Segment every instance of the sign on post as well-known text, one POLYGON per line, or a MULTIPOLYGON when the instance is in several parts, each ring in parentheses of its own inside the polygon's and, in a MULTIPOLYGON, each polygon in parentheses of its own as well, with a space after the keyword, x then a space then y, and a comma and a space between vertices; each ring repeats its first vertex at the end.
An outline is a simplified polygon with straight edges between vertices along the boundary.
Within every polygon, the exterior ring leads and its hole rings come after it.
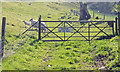
POLYGON ((62 27, 58 27, 58 32, 71 32, 71 28, 69 27, 64 27, 66 28, 62 27))

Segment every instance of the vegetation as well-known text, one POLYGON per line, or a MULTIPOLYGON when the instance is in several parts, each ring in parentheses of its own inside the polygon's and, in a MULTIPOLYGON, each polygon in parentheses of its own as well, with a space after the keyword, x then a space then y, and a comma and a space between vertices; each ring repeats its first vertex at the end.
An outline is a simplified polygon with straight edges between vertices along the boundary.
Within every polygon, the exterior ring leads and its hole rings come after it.
POLYGON ((14 49, 14 51, 15 53, 9 57, 5 57, 3 60, 3 66, 2 64, 3 70, 7 70, 15 70, 13 69, 22 70, 26 69, 29 70, 46 70, 51 69, 49 70, 56 69, 60 70, 77 69, 75 70, 84 69, 93 69, 91 70, 98 68, 102 66, 104 66, 108 69, 119 69, 119 67, 116 67, 119 65, 118 60, 118 43, 117 36, 109 40, 106 39, 102 40, 94 40, 91 42, 91 46, 88 45, 88 42, 84 41, 76 41, 58 42, 44 42, 36 40, 36 38, 30 38, 30 40, 26 43, 21 44, 18 48, 14 49))
MULTIPOLYGON (((52 69, 59 70, 86 70, 90 69, 91 70, 95 70, 99 68, 100 67, 104 66, 108 69, 116 70, 120 69, 119 66, 120 65, 118 61, 118 36, 114 36, 114 37, 110 39, 96 40, 95 39, 91 41, 91 45, 86 41, 76 41, 56 42, 48 42, 38 41, 37 34, 39 34, 35 31, 35 27, 23 35, 21 36, 18 35, 20 34, 26 30, 27 28, 24 27, 24 23, 21 21, 24 20, 29 21, 30 17, 36 20, 38 20, 39 15, 42 15, 42 20, 46 21, 63 20, 79 20, 79 16, 75 16, 72 12, 71 17, 71 19, 68 19, 69 14, 71 9, 78 11, 80 9, 74 3, 58 2, 60 3, 54 2, 34 2, 30 5, 28 5, 28 2, 3 2, 2 5, 2 10, 3 16, 7 16, 6 34, 5 51, 5 55, 2 62, 2 66, 3 70, 54 70, 52 69), (64 17, 64 19, 61 18, 64 17)), ((109 14, 110 15, 106 15, 106 20, 114 20, 115 16, 117 15, 113 15, 109 14)), ((46 23, 48 27, 54 27, 58 25, 60 23, 46 23)), ((74 27, 79 26, 84 26, 80 23, 73 23, 74 27)), ((103 14, 95 12, 95 16, 98 16, 102 18, 103 14)), ((96 26, 101 26, 106 25, 106 23, 102 23, 100 24, 95 23, 93 23, 98 25, 96 26)), ((91 28, 91 31, 100 31, 96 28, 91 28)), ((113 33, 109 30, 105 30, 108 34, 112 34, 113 33)), ((82 28, 81 31, 86 31, 89 29, 82 28)), ((75 40, 84 39, 82 38, 75 38, 77 37, 73 38, 75 40)), ((66 33, 66 36, 70 36, 72 34, 70 33, 66 33)), ((92 17, 92 11, 90 8, 89 11, 92 17)), ((57 33, 57 34, 62 36, 64 34, 62 33, 57 33)), ((102 32, 99 36, 105 36, 102 32)), ((81 33, 84 35, 89 35, 86 33, 81 33)), ((97 34, 98 33, 92 33, 93 36, 97 34)), ((89 20, 97 20, 93 18, 89 20)), ((48 40, 52 38, 50 38, 44 38, 48 40)), ((75 34, 76 37, 80 34, 75 34)), ((55 36, 52 34, 50 34, 50 36, 55 36)), ((55 28, 54 32, 58 30, 56 29, 55 28)), ((42 32, 42 36, 46 34, 47 33, 43 34, 42 32)), ((88 24, 84 25, 88 27, 88 24)), ((54 28, 50 28, 51 31, 54 28)), ((59 39, 57 38, 53 38, 54 39, 59 39)), ((63 25, 62 23, 61 28, 63 25)))

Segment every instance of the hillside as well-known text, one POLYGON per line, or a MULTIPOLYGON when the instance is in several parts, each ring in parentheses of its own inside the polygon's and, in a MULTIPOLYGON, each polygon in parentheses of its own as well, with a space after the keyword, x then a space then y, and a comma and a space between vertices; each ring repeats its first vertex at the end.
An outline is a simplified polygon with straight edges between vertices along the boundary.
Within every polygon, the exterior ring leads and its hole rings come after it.
MULTIPOLYGON (((3 70, 51 70, 55 69, 58 70, 74 69, 79 70, 86 70, 90 69, 91 70, 95 70, 103 66, 105 66, 107 70, 108 69, 113 69, 111 70, 119 69, 118 54, 118 36, 114 36, 114 37, 110 39, 96 40, 92 40, 91 42, 91 46, 89 45, 87 41, 76 41, 56 42, 48 42, 38 41, 38 35, 37 31, 32 31, 32 29, 25 34, 21 36, 18 36, 27 29, 22 21, 24 20, 30 22, 28 21, 32 18, 36 20, 38 20, 38 18, 41 14, 43 22, 44 21, 48 21, 53 20, 51 21, 74 20, 79 20, 79 16, 75 16, 72 12, 71 17, 71 19, 68 19, 71 9, 78 11, 79 11, 79 7, 74 3, 60 2, 59 3, 55 2, 33 2, 30 6, 28 2, 3 2, 2 5, 2 16, 4 16, 7 18, 6 31, 6 35, 5 40, 6 38, 5 47, 5 55, 2 62, 2 66, 3 70), (61 18, 64 17, 64 19, 61 18)), ((109 14, 111 15, 106 15, 106 20, 114 20, 116 16, 109 14)), ((58 24, 53 23, 47 24, 49 23, 46 23, 48 27, 53 27, 57 25, 58 24)), ((96 10, 95 16, 103 17, 102 16, 104 15, 101 13, 97 13, 97 11, 96 10)), ((89 11, 92 17, 92 11, 90 8, 89 11)), ((111 34, 111 30, 106 32, 111 34)), ((78 26, 76 23, 73 25, 78 26)), ((103 24, 99 24, 100 27, 103 24)), ((69 32, 65 34, 69 35, 69 32)), ((98 30, 96 29, 90 29, 93 30, 98 30)), ((73 38, 76 39, 80 39, 78 38, 73 38)), ((92 19, 90 20, 94 20, 96 19, 92 19)), ((84 29, 83 29, 83 30, 87 31, 84 29)), ((53 34, 49 35, 52 36, 52 35, 53 34)), ((78 34, 74 35, 77 36, 77 35, 78 34)), ((88 34, 83 34, 86 35, 88 34)), ((102 35, 104 34, 99 34, 102 35)))

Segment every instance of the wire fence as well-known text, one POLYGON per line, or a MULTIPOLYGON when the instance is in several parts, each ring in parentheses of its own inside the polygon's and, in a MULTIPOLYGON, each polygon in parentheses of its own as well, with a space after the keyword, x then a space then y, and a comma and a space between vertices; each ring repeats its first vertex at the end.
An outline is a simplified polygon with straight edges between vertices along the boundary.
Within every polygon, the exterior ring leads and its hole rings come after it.
MULTIPOLYGON (((19 48, 20 50, 20 46, 23 44, 26 44, 30 39, 33 35, 36 36, 37 36, 37 31, 33 33, 32 31, 28 31, 26 34, 22 35, 21 35, 24 30, 26 29, 22 23, 23 22, 19 20, 18 19, 16 24, 18 24, 19 28, 19 30, 17 27, 14 29, 18 31, 14 33, 17 33, 13 35, 19 36, 17 38, 12 40, 12 38, 10 42, 9 40, 9 43, 5 44, 4 49, 4 55, 5 57, 9 55, 10 52, 18 49, 19 48), (22 25, 21 26, 21 24, 22 24, 22 25)), ((2 46, 0 52, 0 54, 3 53, 3 49, 2 51, 3 47, 2 46)), ((7 39, 5 39, 4 43, 7 42, 7 39)), ((29 26, 31 27, 27 30, 31 30, 29 29, 32 28, 32 26, 29 26)), ((0 40, 0 46, 1 46, 1 42, 2 43, 0 40)), ((8 28, 7 27, 7 29, 8 29, 8 28)), ((9 31, 10 31, 10 30, 9 29, 9 31)), ((11 31, 11 33, 12 33, 12 32, 11 31)))

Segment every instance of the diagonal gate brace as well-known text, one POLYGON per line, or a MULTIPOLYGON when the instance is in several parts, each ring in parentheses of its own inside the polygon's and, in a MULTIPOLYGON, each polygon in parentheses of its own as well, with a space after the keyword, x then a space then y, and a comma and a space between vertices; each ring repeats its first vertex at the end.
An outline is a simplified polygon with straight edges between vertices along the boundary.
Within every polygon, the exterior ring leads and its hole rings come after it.
MULTIPOLYGON (((69 26, 75 30, 77 32, 73 32, 75 33, 71 36, 69 37, 71 37, 76 33, 78 33, 87 40, 89 40, 78 31, 80 30, 77 30, 67 22, 66 22, 69 26)), ((81 28, 80 27, 80 29, 81 29, 81 28)))
POLYGON ((43 25, 43 26, 49 30, 51 32, 49 32, 43 37, 40 39, 46 38, 44 37, 48 36, 49 33, 52 33, 62 40, 64 40, 62 38, 53 32, 53 30, 59 27, 63 22, 60 23, 60 24, 53 29, 51 30, 47 27, 43 25))
POLYGON ((92 24, 93 25, 100 30, 91 40, 95 37, 101 32, 102 32, 108 36, 109 38, 110 36, 102 30, 104 30, 104 29, 108 27, 108 25, 102 29, 101 29, 91 22, 92 24))

